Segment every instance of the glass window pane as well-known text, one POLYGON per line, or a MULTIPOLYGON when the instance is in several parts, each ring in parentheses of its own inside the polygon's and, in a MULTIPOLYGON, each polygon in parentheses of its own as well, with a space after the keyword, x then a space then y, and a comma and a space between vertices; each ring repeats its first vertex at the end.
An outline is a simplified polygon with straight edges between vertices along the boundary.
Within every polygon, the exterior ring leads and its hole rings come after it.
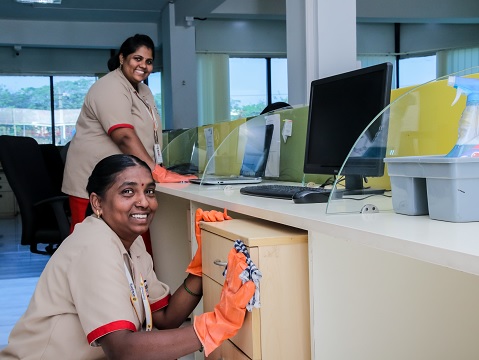
POLYGON ((229 64, 230 68, 229 74, 230 84, 230 108, 232 120, 240 118, 259 115, 266 105, 267 101, 266 66, 266 59, 262 58, 230 58, 229 64))
POLYGON ((151 73, 148 78, 148 85, 154 97, 156 106, 158 110, 162 120, 162 126, 163 130, 165 128, 164 115, 162 107, 162 93, 161 89, 162 87, 162 83, 161 72, 154 72, 156 73, 151 73))
POLYGON ((288 103, 288 82, 287 63, 287 59, 283 58, 271 58, 271 94, 272 102, 284 102, 288 103))
POLYGON ((35 138, 40 143, 52 143, 52 139, 50 95, 50 81, 48 76, 0 76, 0 135, 26 136, 35 138))
POLYGON ((432 55, 434 56, 418 57, 404 59, 400 59, 399 64, 399 87, 405 87, 415 85, 419 85, 435 79, 436 79, 436 55, 432 55))
POLYGON ((89 89, 96 80, 96 77, 90 76, 53 76, 54 96, 55 120, 55 145, 64 145, 71 140, 75 132, 75 127, 77 119, 83 104, 84 98, 89 89))

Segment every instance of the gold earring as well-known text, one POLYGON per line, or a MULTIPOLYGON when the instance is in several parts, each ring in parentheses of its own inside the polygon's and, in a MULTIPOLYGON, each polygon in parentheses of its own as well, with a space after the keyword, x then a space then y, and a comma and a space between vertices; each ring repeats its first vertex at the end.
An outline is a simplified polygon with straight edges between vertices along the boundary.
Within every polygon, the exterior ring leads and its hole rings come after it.
POLYGON ((98 220, 99 218, 100 220, 101 215, 100 217, 100 212, 98 209, 96 212, 98 220))

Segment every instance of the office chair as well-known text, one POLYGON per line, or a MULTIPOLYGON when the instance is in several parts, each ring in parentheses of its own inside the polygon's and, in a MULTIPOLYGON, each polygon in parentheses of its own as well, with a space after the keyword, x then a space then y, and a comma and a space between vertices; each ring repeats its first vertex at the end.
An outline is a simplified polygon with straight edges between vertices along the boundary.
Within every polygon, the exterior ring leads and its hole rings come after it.
POLYGON ((261 111, 260 115, 262 115, 271 112, 281 109, 292 109, 292 106, 285 102, 275 102, 268 105, 261 111))
MULTIPOLYGON (((3 169, 18 203, 22 224, 21 245, 30 245, 30 252, 44 254, 50 254, 55 250, 54 246, 60 244, 69 233, 70 222, 68 216, 69 210, 68 199, 57 187, 55 191, 55 186, 46 164, 40 145, 33 138, 2 135, 0 139, 0 159, 3 169), (38 244, 47 244, 46 251, 38 250, 38 244)), ((52 151, 51 147, 47 151, 52 151)), ((58 187, 58 178, 56 182, 58 187)))
POLYGON ((65 195, 61 190, 63 179, 63 173, 65 164, 62 158, 61 152, 59 148, 53 144, 40 144, 39 146, 41 150, 43 158, 45 162, 46 168, 52 182, 53 191, 56 196, 65 195))

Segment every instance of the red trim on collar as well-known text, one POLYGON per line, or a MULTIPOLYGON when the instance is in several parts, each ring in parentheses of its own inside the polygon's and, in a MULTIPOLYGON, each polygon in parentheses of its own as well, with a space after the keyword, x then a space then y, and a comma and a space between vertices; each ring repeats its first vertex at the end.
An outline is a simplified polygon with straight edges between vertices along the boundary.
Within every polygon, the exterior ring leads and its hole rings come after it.
POLYGON ((171 297, 171 294, 168 294, 166 297, 155 302, 150 304, 151 311, 154 312, 159 310, 167 306, 168 306, 170 297, 171 297))
POLYGON ((109 135, 115 130, 119 128, 127 128, 134 129, 134 126, 130 124, 118 124, 113 126, 108 129, 108 135, 109 135))
POLYGON ((125 320, 118 320, 120 321, 115 321, 102 326, 94 330, 87 335, 87 340, 90 345, 101 337, 107 334, 111 333, 115 331, 124 330, 137 331, 136 326, 132 322, 125 320))

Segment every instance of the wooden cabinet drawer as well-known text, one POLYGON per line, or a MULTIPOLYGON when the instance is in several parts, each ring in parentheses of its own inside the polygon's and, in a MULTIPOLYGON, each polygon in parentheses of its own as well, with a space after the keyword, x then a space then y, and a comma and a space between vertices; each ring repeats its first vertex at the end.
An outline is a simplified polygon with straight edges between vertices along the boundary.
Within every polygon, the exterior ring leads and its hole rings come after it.
MULTIPOLYGON (((246 312, 246 316, 242 327, 234 337, 230 339, 233 343, 252 359, 261 359, 260 328, 260 324, 259 309, 253 309, 252 312, 246 312)), ((219 302, 222 286, 205 275, 203 277, 203 290, 204 294, 203 299, 204 312, 208 312, 213 310, 215 305, 219 302)))
POLYGON ((12 191, 0 191, 0 216, 8 217, 13 216, 15 215, 16 211, 16 200, 14 195, 12 191))
POLYGON ((16 215, 16 199, 4 173, 0 169, 0 217, 10 217, 16 215))
POLYGON ((307 243, 307 232, 270 222, 245 219, 235 219, 229 221, 201 224, 203 245, 203 299, 204 311, 211 311, 219 300, 224 278, 222 274, 225 268, 218 263, 227 262, 227 257, 236 239, 242 240, 248 248, 251 257, 262 273, 260 284, 260 297, 261 307, 246 314, 245 323, 236 336, 229 340, 251 359, 282 359, 309 360, 311 356, 310 329, 308 248, 307 243))
POLYGON ((206 358, 209 360, 250 360, 250 358, 240 351, 237 347, 227 340, 222 343, 221 346, 216 349, 206 358))
MULTIPOLYGON (((234 241, 204 230, 202 234, 203 248, 202 254, 203 258, 203 274, 207 275, 220 284, 224 284, 224 279, 223 272, 225 268, 224 264, 226 264, 228 255, 234 245, 234 241)), ((247 248, 254 263, 258 266, 258 255, 257 248, 247 248)))

